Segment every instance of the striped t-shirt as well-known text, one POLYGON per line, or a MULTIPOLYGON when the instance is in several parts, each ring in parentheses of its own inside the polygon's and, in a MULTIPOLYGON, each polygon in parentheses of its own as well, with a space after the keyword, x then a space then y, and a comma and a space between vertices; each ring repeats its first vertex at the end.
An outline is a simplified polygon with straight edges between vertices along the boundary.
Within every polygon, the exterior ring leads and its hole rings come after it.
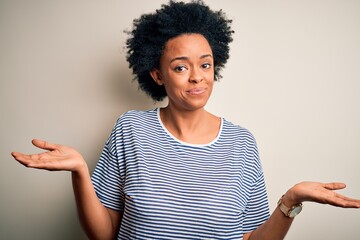
POLYGON ((154 109, 147 111, 130 111, 122 115, 116 123, 111 134, 106 143, 98 163, 93 174, 92 179, 97 195, 105 207, 123 212, 123 217, 117 239, 242 239, 244 233, 254 230, 269 218, 269 210, 264 178, 254 138, 249 131, 222 118, 219 134, 211 143, 202 145, 185 143, 177 139, 168 132, 160 120, 159 109, 154 109))

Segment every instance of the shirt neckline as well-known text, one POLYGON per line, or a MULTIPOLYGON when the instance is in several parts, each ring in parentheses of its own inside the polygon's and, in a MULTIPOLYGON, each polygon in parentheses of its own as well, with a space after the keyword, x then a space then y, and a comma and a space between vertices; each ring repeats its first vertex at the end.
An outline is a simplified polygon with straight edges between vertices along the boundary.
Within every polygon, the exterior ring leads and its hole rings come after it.
POLYGON ((157 118, 159 123, 161 127, 171 138, 180 143, 183 145, 195 147, 204 147, 209 146, 215 143, 219 139, 222 132, 223 126, 224 121, 222 117, 220 117, 220 127, 217 135, 213 140, 208 143, 202 144, 196 144, 185 142, 177 138, 169 131, 167 129, 163 123, 160 117, 160 107, 156 109, 157 118))

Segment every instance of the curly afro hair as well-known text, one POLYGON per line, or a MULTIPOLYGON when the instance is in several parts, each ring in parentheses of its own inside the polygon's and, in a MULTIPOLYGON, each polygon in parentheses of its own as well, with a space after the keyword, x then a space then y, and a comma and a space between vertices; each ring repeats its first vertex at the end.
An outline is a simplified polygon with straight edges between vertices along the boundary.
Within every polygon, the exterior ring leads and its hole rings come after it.
POLYGON ((166 43, 171 39, 180 35, 194 33, 203 35, 208 41, 213 53, 214 61, 214 72, 215 80, 217 80, 222 76, 218 73, 223 68, 229 57, 229 44, 232 40, 231 20, 227 19, 222 10, 218 11, 213 11, 200 0, 194 0, 189 3, 177 2, 170 0, 168 4, 164 4, 154 13, 141 15, 140 18, 134 20, 132 31, 126 32, 131 36, 126 40, 127 54, 127 60, 135 76, 134 80, 138 81, 139 87, 155 101, 162 101, 167 95, 163 85, 159 85, 151 78, 150 71, 159 68, 160 59, 166 43))

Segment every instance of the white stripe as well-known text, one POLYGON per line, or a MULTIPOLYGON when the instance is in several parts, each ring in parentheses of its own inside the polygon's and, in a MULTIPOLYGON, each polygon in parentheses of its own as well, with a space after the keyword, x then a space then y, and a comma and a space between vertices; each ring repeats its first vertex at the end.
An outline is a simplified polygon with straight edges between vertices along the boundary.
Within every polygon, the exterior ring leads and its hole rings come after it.
POLYGON ((166 130, 159 117, 159 108, 147 111, 130 111, 122 115, 118 120, 106 144, 92 177, 93 184, 100 200, 106 207, 125 212, 117 239, 242 239, 242 234, 255 229, 269 217, 269 213, 265 183, 257 151, 256 143, 251 133, 247 130, 222 119, 221 128, 217 137, 208 144, 188 144, 177 139, 166 130))

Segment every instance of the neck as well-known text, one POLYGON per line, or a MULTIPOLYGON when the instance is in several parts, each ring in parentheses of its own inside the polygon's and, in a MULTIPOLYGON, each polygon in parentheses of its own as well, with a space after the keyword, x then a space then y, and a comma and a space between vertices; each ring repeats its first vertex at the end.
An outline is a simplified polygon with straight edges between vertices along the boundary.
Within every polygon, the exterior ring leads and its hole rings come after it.
POLYGON ((163 108, 160 114, 163 124, 169 129, 176 132, 176 135, 186 134, 186 132, 194 132, 200 126, 202 121, 210 114, 203 108, 195 110, 180 110, 173 107, 168 106, 165 108, 163 108))
POLYGON ((174 136, 178 139, 189 143, 202 144, 210 142, 217 136, 219 130, 220 124, 220 118, 217 117, 207 112, 204 108, 200 108, 196 110, 184 110, 169 106, 160 110, 160 117, 162 122, 168 131, 174 136))

